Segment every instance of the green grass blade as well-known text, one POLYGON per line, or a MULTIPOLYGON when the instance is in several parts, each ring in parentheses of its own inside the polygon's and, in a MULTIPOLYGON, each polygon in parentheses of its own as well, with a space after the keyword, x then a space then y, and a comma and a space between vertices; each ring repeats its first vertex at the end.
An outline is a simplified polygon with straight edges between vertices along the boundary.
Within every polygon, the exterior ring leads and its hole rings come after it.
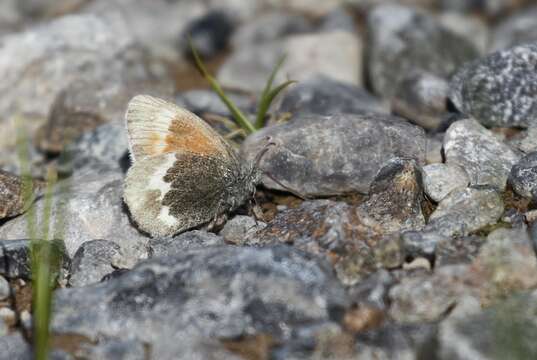
POLYGON ((271 90, 261 98, 260 103, 258 106, 258 112, 256 122, 256 128, 261 128, 264 126, 266 113, 267 113, 269 109, 271 104, 276 96, 287 87, 292 84, 297 82, 296 81, 290 80, 282 84, 271 90))
POLYGON ((196 66, 200 72, 205 78, 209 83, 212 88, 217 94, 224 103, 231 113, 233 117, 240 127, 244 129, 248 134, 256 131, 256 128, 251 123, 248 119, 232 101, 228 98, 218 82, 207 70, 202 61, 190 38, 189 37, 189 42, 196 66))
POLYGON ((276 75, 279 70, 283 64, 286 58, 286 55, 283 55, 278 61, 274 67, 268 79, 264 89, 262 93, 261 98, 264 98, 269 93, 272 88, 273 83, 276 75))
POLYGON ((50 325, 52 306, 52 300, 53 282, 56 270, 55 251, 54 245, 49 238, 51 219, 53 191, 57 178, 56 172, 50 167, 47 173, 47 182, 44 200, 42 219, 42 229, 41 240, 33 244, 32 251, 35 254, 34 259, 35 263, 32 269, 33 277, 33 292, 34 344, 35 360, 47 360, 50 346, 50 325))

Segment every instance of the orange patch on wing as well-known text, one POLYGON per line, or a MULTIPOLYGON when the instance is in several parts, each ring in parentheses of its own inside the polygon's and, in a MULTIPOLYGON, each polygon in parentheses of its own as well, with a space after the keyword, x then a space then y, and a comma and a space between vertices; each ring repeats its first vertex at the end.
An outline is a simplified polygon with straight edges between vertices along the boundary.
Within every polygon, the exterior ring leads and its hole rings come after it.
POLYGON ((174 152, 180 150, 188 150, 186 151, 207 155, 219 152, 219 150, 216 139, 211 139, 206 132, 193 124, 175 119, 171 123, 169 127, 169 133, 166 137, 165 142, 166 146, 165 147, 164 152, 174 152))

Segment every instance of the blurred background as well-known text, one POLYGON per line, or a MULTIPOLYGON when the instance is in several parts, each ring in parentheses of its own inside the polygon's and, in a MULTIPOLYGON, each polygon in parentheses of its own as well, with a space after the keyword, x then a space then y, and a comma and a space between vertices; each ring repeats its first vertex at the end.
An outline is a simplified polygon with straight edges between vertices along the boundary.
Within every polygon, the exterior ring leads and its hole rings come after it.
POLYGON ((14 115, 23 115, 29 136, 35 141, 32 158, 39 176, 39 164, 48 156, 55 156, 72 140, 104 123, 121 122, 127 101, 135 94, 148 93, 171 99, 199 114, 210 113, 230 115, 212 91, 192 91, 209 87, 192 65, 187 38, 188 33, 210 70, 230 92, 230 96, 247 112, 255 108, 255 99, 279 57, 284 53, 288 56, 276 80, 291 79, 302 82, 319 75, 363 88, 377 99, 386 110, 402 116, 432 131, 439 127, 445 110, 447 82, 454 71, 462 64, 489 52, 537 39, 537 5, 531 6, 532 0, 409 0, 394 2, 375 0, 151 0, 1 0, 0 7, 0 111, 2 117, 0 124, 0 168, 17 172, 17 162, 14 150, 14 115), (416 109, 416 99, 424 83, 433 87, 435 96, 416 109))

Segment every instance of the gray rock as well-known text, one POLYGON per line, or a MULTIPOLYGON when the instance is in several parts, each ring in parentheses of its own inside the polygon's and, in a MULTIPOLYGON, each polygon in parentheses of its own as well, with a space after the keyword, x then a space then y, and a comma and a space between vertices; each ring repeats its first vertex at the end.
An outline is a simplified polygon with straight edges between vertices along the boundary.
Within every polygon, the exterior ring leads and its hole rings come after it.
POLYGON ((452 11, 450 12, 443 12, 439 14, 439 20, 442 25, 454 33, 472 43, 479 52, 481 54, 486 54, 489 48, 490 40, 490 30, 486 21, 482 18, 473 14, 464 14, 452 11))
MULTIPOLYGON (((29 360, 34 359, 34 355, 30 346, 26 341, 21 333, 17 332, 4 336, 0 336, 0 348, 2 348, 2 352, 0 352, 0 360, 29 360)), ((60 350, 52 350, 49 355, 50 360, 74 360, 74 358, 65 352, 60 350)))
POLYGON ((27 279, 30 278, 30 240, 0 240, 0 274, 8 278, 23 278, 27 279))
POLYGON ((29 185, 33 186, 28 194, 24 194, 24 179, 12 173, 0 169, 0 219, 10 218, 21 214, 27 210, 36 198, 42 194, 42 189, 44 185, 42 181, 35 180, 31 180, 29 185))
MULTIPOLYGON (((50 154, 58 154, 63 148, 81 135, 91 131, 103 123, 115 122, 124 126, 124 116, 128 101, 133 97, 141 93, 166 98, 170 97, 173 91, 173 86, 169 80, 149 79, 137 73, 125 79, 121 79, 121 74, 104 79, 87 79, 74 82, 61 91, 55 99, 46 123, 39 129, 35 137, 35 141, 39 149, 50 154)), ((135 59, 129 61, 136 63, 135 59)))
POLYGON ((0 276, 0 301, 4 301, 5 300, 9 297, 11 292, 10 290, 10 286, 7 280, 2 276, 0 276))
POLYGON ((505 50, 515 46, 530 43, 537 42, 537 5, 516 13, 506 18, 496 26, 492 35, 492 42, 491 49, 494 51, 505 50))
POLYGON ((363 239, 373 239, 375 235, 380 235, 362 223, 358 217, 353 217, 356 208, 345 203, 326 200, 312 200, 303 202, 299 207, 289 209, 279 212, 273 220, 269 222, 265 228, 258 231, 253 237, 249 238, 249 245, 260 245, 284 243, 291 244, 298 249, 316 254, 322 254, 328 251, 336 253, 344 253, 347 245, 355 241, 360 244, 363 239), (346 233, 346 229, 352 230, 346 233))
POLYGON ((423 358, 424 359, 430 359, 434 358, 434 348, 433 346, 437 329, 437 324, 396 324, 390 323, 380 328, 364 332, 357 335, 357 339, 355 347, 360 359, 371 360, 388 360, 393 359, 410 360, 423 358))
POLYGON ((382 229, 385 233, 399 232, 407 230, 418 230, 424 227, 425 223, 425 219, 422 212, 421 205, 423 198, 423 188, 421 172, 415 161, 396 158, 388 161, 380 170, 373 181, 369 193, 369 198, 357 207, 359 218, 368 218, 367 223, 372 224, 373 222, 382 229))
MULTIPOLYGON (((50 232, 62 234, 69 257, 73 257, 77 250, 84 242, 96 239, 108 239, 118 244, 124 254, 122 267, 131 267, 141 258, 147 257, 147 243, 149 238, 140 233, 131 223, 122 202, 123 176, 120 172, 105 172, 84 172, 58 183, 52 200, 53 204, 50 222, 51 226, 50 232)), ((27 213, 6 223, 0 229, 0 238, 7 239, 21 239, 28 238, 27 213)), ((38 223, 42 221, 44 199, 40 199, 34 205, 38 223)))
MULTIPOLYGON (((266 334, 281 343, 294 334, 301 334, 300 329, 341 320, 342 313, 349 304, 344 290, 337 282, 330 271, 313 258, 286 246, 264 248, 216 247, 185 251, 180 255, 146 261, 124 275, 101 284, 81 288, 61 289, 56 291, 52 331, 56 334, 79 334, 91 339, 113 338, 117 341, 132 340, 144 342, 151 349, 151 358, 195 359, 200 343, 266 334), (178 335, 170 341, 170 334, 178 335)), ((304 331, 302 341, 316 342, 304 331)))
POLYGON ((508 140, 509 145, 513 147, 526 154, 537 151, 537 127, 531 127, 526 130, 522 131, 508 140))
POLYGON ((64 175, 70 175, 74 172, 95 171, 102 171, 106 170, 118 172, 125 170, 130 163, 128 156, 128 143, 125 125, 118 123, 108 123, 100 126, 95 129, 84 134, 75 141, 67 146, 60 156, 58 163, 58 171, 64 175))
POLYGON ((2 321, 6 324, 9 325, 15 325, 17 321, 17 315, 14 310, 9 307, 1 307, 0 310, 0 321, 2 321))
POLYGON ((537 259, 528 232, 526 228, 498 228, 489 234, 486 241, 481 247, 472 267, 473 271, 479 276, 480 292, 482 300, 485 304, 499 300, 517 292, 533 289, 537 286, 537 259))
POLYGON ((450 126, 445 135, 444 140, 444 149, 447 165, 458 165, 466 171, 470 178, 471 185, 488 185, 493 186, 501 190, 505 189, 507 179, 512 166, 516 164, 520 158, 520 154, 496 137, 493 133, 482 126, 476 121, 472 119, 468 119, 455 122, 450 126))
POLYGON ((19 29, 23 21, 23 16, 17 6, 18 0, 6 0, 1 2, 0 7, 0 36, 9 33, 16 31, 19 29))
POLYGON ((452 79, 450 86, 450 98, 458 109, 462 112, 473 117, 486 126, 509 127, 528 127, 537 124, 537 103, 536 99, 537 89, 537 43, 517 46, 508 50, 493 53, 483 58, 471 62, 463 66, 452 79))
POLYGON ((134 39, 155 56, 176 61, 179 55, 178 50, 183 46, 177 46, 178 39, 190 22, 205 14, 208 10, 207 4, 195 1, 179 1, 157 0, 149 2, 142 0, 93 0, 88 3, 83 10, 86 13, 95 14, 109 23, 118 22, 117 15, 124 21, 129 32, 134 39))
POLYGON ((427 136, 426 145, 426 164, 435 164, 443 162, 443 157, 442 153, 443 141, 444 134, 438 133, 439 134, 431 135, 427 136))
POLYGON ((468 186, 470 182, 470 180, 465 170, 458 165, 444 164, 441 163, 437 164, 431 164, 423 167, 423 180, 425 193, 434 201, 439 202, 453 190, 459 188, 464 188, 468 186))
POLYGON ((103 79, 109 77, 119 78, 127 73, 143 72, 143 67, 133 64, 127 64, 128 52, 134 45, 134 41, 122 22, 108 23, 94 16, 67 16, 49 23, 34 27, 26 31, 5 36, 0 47, 0 77, 4 80, 0 86, 0 91, 4 94, 0 102, 0 108, 5 118, 3 126, 13 125, 10 119, 15 113, 34 119, 44 119, 47 115, 54 99, 67 85, 82 79, 103 79), (32 101, 20 101, 20 99, 32 99, 32 101))
POLYGON ((408 231, 401 234, 401 239, 403 244, 404 252, 407 257, 415 258, 423 256, 427 258, 431 258, 435 252, 437 245, 446 239, 446 236, 445 236, 434 229, 427 229, 422 231, 408 231))
POLYGON ((188 250, 213 246, 225 245, 224 239, 220 236, 200 230, 194 230, 192 231, 185 232, 174 237, 152 239, 149 245, 150 249, 151 257, 158 257, 179 255, 188 250))
POLYGON ((440 202, 435 210, 431 215, 425 230, 434 230, 447 237, 458 235, 467 235, 486 226, 495 224, 503 213, 504 207, 502 199, 496 190, 488 188, 468 188, 464 189, 457 189, 453 191, 440 202))
POLYGON ((325 200, 316 200, 303 202, 300 207, 280 212, 266 227, 247 239, 246 245, 262 245, 283 243, 292 245, 293 247, 322 257, 334 264, 338 278, 346 285, 353 285, 377 270, 382 265, 381 261, 383 257, 390 260, 400 258, 399 244, 383 234, 378 226, 367 224, 367 220, 360 219, 355 208, 345 203, 325 200))
POLYGON ((438 358, 442 360, 485 359, 496 359, 500 357, 504 359, 528 359, 537 357, 537 347, 534 340, 537 335, 537 324, 533 315, 536 310, 537 301, 536 293, 516 295, 476 314, 472 314, 462 317, 450 317, 440 324, 438 334, 438 358))
POLYGON ((313 26, 310 20, 303 16, 298 14, 294 14, 284 11, 271 11, 262 14, 239 27, 232 36, 231 43, 235 49, 246 48, 244 47, 276 40, 291 35, 309 32, 313 30, 313 26))
POLYGON ((503 15, 519 8, 530 1, 524 0, 523 1, 517 0, 440 0, 439 3, 435 2, 443 9, 448 10, 465 13, 480 13, 486 16, 494 18, 503 15))
POLYGON ((292 12, 305 13, 312 17, 321 17, 325 16, 336 9, 340 8, 345 1, 339 0, 272 0, 269 4, 278 8, 282 8, 292 12))
POLYGON ((11 360, 15 359, 20 360, 30 360, 33 358, 31 352, 29 344, 25 341, 22 335, 18 332, 12 334, 0 337, 0 348, 2 348, 2 352, 0 352, 0 360, 11 360))
POLYGON ((509 178, 509 182, 516 193, 524 197, 532 199, 537 197, 537 152, 532 152, 523 157, 517 164, 512 167, 509 178))
MULTIPOLYGON (((265 128, 249 136, 242 145, 241 152, 245 158, 253 159, 266 143, 266 137, 270 136, 278 145, 271 147, 260 163, 260 167, 286 186, 304 195, 331 195, 352 192, 368 193, 371 182, 385 162, 395 157, 415 159, 419 164, 423 164, 425 155, 425 138, 423 130, 399 118, 380 114, 361 115, 341 114, 328 117, 312 115, 302 117, 283 124, 265 128)), ((263 183, 266 187, 281 190, 281 187, 265 176, 263 183)))
POLYGON ((449 85, 446 80, 437 76, 427 73, 419 72, 415 72, 402 77, 397 85, 392 102, 392 110, 395 114, 406 118, 416 124, 428 129, 436 129, 441 123, 443 119, 443 115, 447 112, 447 102, 449 85))
POLYGON ((370 112, 388 113, 387 106, 381 103, 379 99, 370 94, 365 90, 354 85, 330 79, 329 77, 320 75, 301 82, 294 86, 284 94, 278 109, 278 113, 290 113, 296 116, 309 114, 330 115, 345 113, 355 113, 362 114, 370 112))
POLYGON ((452 307, 456 305, 457 299, 466 291, 466 285, 459 279, 465 274, 468 269, 464 266, 451 266, 449 267, 437 268, 434 275, 429 275, 409 277, 403 278, 401 282, 390 289, 389 295, 391 306, 389 312, 390 317, 395 321, 401 323, 413 323, 430 322, 438 320, 448 312, 452 307))
POLYGON ((485 243, 486 238, 481 236, 473 235, 471 236, 466 236, 453 238, 449 238, 439 241, 436 246, 435 255, 435 267, 441 267, 447 265, 465 264, 473 262, 477 256, 481 247, 485 243))
POLYGON ((357 31, 356 30, 355 22, 352 15, 343 7, 339 7, 330 12, 322 18, 322 21, 319 27, 319 31, 324 31, 343 30, 351 32, 357 31))
POLYGON ((248 238, 247 245, 263 245, 283 242, 305 251, 324 256, 334 264, 339 280, 348 285, 353 285, 371 273, 382 267, 390 269, 400 267, 404 260, 403 248, 398 235, 401 230, 416 230, 424 226, 424 218, 420 208, 422 195, 418 172, 414 162, 397 160, 389 162, 379 173, 371 187, 371 194, 365 202, 358 206, 353 206, 340 202, 321 200, 304 202, 300 207, 283 211, 276 216, 266 227, 248 238))
POLYGON ((316 74, 321 74, 336 80, 342 81, 361 86, 361 41, 355 34, 339 30, 330 32, 288 36, 284 39, 250 46, 236 50, 219 69, 217 77, 222 86, 253 92, 261 92, 264 88, 269 75, 282 55, 286 53, 286 59, 275 79, 275 84, 279 84, 288 79, 303 81, 316 74), (335 52, 338 56, 334 57, 335 52))
POLYGON ((258 220, 258 221, 252 217, 248 216, 238 215, 227 221, 220 233, 226 242, 238 245, 242 245, 246 242, 248 238, 256 232, 265 228, 267 224, 258 220))
POLYGON ((392 97, 402 76, 416 70, 430 73, 442 78, 447 78, 463 63, 476 57, 478 53, 472 44, 445 28, 432 16, 409 7, 391 4, 377 6, 368 14, 367 25, 369 36, 369 57, 367 66, 370 80, 375 93, 385 97, 392 97))
POLYGON ((46 20, 71 13, 79 9, 86 0, 17 0, 17 8, 22 15, 33 20, 46 20))
POLYGON ((9 330, 7 325, 3 319, 1 317, 0 320, 0 338, 7 335, 9 330))
POLYGON ((214 10, 208 12, 202 16, 191 21, 184 30, 180 42, 180 50, 187 56, 191 56, 191 46, 193 46, 203 59, 211 58, 217 55, 227 47, 235 27, 235 24, 229 13, 221 10, 214 10))
POLYGON ((92 240, 84 243, 79 247, 75 254, 71 263, 70 272, 69 285, 73 287, 84 286, 101 281, 104 276, 114 271, 114 265, 121 256, 119 245, 110 241, 104 240, 92 240))
POLYGON ((382 309, 387 309, 389 306, 389 302, 388 293, 390 288, 394 285, 396 281, 389 271, 382 269, 380 269, 360 282, 348 288, 349 297, 353 303, 370 305, 382 309))
MULTIPOLYGON (((232 115, 227 107, 213 90, 190 90, 179 93, 174 101, 192 112, 201 116, 205 113, 215 114, 231 118, 232 115)), ((246 95, 238 92, 226 91, 226 95, 244 114, 254 114, 256 105, 255 100, 252 96, 246 95)))

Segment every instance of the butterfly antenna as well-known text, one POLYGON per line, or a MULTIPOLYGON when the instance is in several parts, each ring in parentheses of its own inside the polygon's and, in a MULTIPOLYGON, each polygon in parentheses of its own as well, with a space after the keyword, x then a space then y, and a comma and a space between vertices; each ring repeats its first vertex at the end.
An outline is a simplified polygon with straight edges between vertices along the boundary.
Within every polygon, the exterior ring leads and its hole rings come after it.
MULTIPOLYGON (((263 171, 264 174, 277 184, 287 191, 294 195, 303 200, 308 200, 308 198, 300 193, 287 186, 282 183, 269 173, 265 171, 263 171)), ((261 151, 257 155, 255 159, 255 165, 259 170, 259 164, 261 160, 271 146, 275 146, 278 144, 273 141, 272 137, 268 136, 266 139, 267 142, 261 151)))
POLYGON ((265 144, 263 148, 256 156, 254 163, 256 168, 259 168, 260 161, 269 149, 272 146, 276 146, 277 144, 272 139, 272 137, 268 136, 266 139, 267 143, 265 144))
POLYGON ((277 184, 283 188, 287 191, 299 198, 303 200, 308 200, 308 197, 300 193, 284 184, 278 180, 268 172, 263 172, 264 174, 277 184))

